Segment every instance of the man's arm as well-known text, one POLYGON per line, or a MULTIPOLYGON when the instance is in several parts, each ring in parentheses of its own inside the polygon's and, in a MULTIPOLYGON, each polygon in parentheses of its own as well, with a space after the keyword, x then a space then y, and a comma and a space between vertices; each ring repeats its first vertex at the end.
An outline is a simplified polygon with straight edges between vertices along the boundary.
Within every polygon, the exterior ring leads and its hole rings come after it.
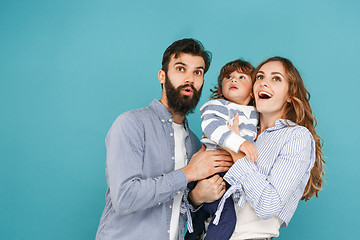
POLYGON ((111 200, 115 210, 120 214, 125 214, 149 208, 170 200, 174 198, 178 192, 186 189, 187 182, 199 180, 218 172, 226 171, 232 163, 231 157, 224 151, 216 151, 210 152, 203 149, 193 155, 189 165, 183 168, 151 178, 145 177, 143 171, 143 164, 145 144, 144 139, 144 127, 139 119, 130 114, 122 114, 114 123, 106 139, 107 153, 107 164, 106 168, 107 180, 110 191, 111 200))
POLYGON ((143 171, 145 146, 144 137, 144 127, 141 122, 134 116, 130 114, 123 114, 115 121, 106 139, 107 153, 106 173, 108 186, 110 189, 110 195, 115 211, 120 214, 125 214, 150 208, 174 198, 177 192, 185 189, 187 182, 186 176, 181 169, 165 174, 160 174, 154 177, 147 178, 143 171))

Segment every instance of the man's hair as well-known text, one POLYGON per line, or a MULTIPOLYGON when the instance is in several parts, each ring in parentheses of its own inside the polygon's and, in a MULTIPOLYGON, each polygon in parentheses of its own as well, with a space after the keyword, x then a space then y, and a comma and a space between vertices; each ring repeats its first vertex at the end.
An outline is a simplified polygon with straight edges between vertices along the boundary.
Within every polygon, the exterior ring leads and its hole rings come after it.
POLYGON ((174 59, 178 57, 180 53, 184 53, 202 57, 205 63, 205 67, 204 72, 205 74, 209 68, 211 60, 211 52, 205 50, 201 42, 197 40, 190 38, 185 38, 187 39, 183 39, 176 41, 169 46, 165 51, 163 55, 162 64, 162 70, 166 73, 167 73, 170 60, 172 54, 175 54, 174 59))

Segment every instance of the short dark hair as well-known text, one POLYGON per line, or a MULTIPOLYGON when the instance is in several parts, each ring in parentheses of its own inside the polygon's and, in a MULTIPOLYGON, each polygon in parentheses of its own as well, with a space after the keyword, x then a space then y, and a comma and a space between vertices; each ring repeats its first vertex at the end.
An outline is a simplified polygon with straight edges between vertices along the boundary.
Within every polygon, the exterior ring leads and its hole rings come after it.
POLYGON ((166 73, 167 73, 171 55, 175 53, 174 58, 178 57, 180 53, 185 53, 193 55, 202 57, 205 63, 205 66, 204 73, 206 73, 210 66, 211 58, 211 52, 205 50, 201 42, 197 40, 190 38, 186 38, 174 42, 166 49, 163 55, 162 64, 162 70, 166 73))
POLYGON ((218 81, 217 86, 213 89, 209 90, 212 92, 210 99, 220 99, 220 98, 224 99, 224 97, 222 93, 222 85, 223 79, 229 76, 233 71, 241 72, 247 75, 251 78, 254 70, 254 67, 248 62, 241 59, 237 59, 235 60, 230 62, 226 64, 221 68, 220 73, 218 77, 218 81))

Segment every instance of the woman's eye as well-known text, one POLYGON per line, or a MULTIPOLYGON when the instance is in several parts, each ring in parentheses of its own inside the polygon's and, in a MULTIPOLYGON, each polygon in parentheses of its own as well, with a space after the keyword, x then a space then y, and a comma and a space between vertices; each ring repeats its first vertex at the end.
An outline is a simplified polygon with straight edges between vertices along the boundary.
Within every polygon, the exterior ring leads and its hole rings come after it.
POLYGON ((262 80, 263 78, 263 76, 261 75, 257 75, 256 78, 256 80, 262 80))
POLYGON ((281 81, 281 78, 279 77, 274 77, 273 80, 276 81, 281 81))

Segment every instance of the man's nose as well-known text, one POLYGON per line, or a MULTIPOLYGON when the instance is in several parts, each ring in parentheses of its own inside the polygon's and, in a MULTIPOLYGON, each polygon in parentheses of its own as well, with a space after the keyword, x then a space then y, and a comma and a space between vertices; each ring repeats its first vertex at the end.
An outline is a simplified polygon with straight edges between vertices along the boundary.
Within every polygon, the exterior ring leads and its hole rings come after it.
POLYGON ((189 84, 193 84, 195 80, 193 74, 190 74, 186 76, 185 82, 189 84))

